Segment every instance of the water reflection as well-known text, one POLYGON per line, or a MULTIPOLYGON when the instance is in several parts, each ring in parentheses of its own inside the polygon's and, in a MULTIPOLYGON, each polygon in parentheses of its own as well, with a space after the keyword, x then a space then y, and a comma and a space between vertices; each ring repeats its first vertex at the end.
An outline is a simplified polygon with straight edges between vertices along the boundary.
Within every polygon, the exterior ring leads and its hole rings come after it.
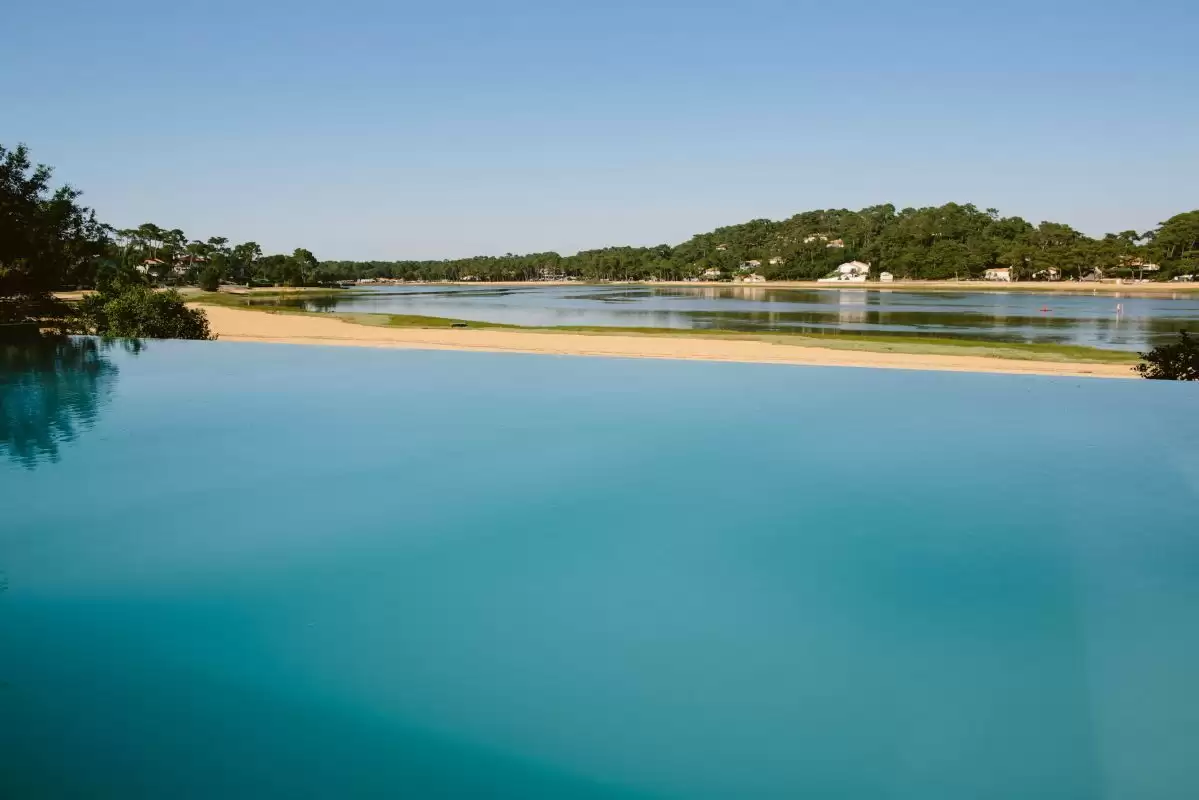
MULTIPOLYGON (((117 381, 118 369, 105 354, 116 343, 87 338, 50 337, 0 344, 0 449, 14 462, 30 469, 45 461, 58 461, 60 445, 73 441, 94 424, 102 407, 108 402, 117 381)), ((132 353, 140 352, 142 345, 136 341, 122 341, 120 345, 132 353)))
POLYGON ((839 326, 857 326, 867 321, 867 303, 868 299, 866 290, 861 289, 857 290, 845 290, 837 293, 840 308, 837 315, 839 326))
MULTIPOLYGON (((534 326, 611 326, 833 334, 882 334, 1071 344, 1127 350, 1144 350, 1171 338, 1179 329, 1199 326, 1199 296, 1041 295, 1011 292, 935 292, 858 287, 822 290, 746 285, 712 286, 528 286, 473 287, 433 286, 395 286, 289 298, 283 303, 310 311, 406 314, 534 326)), ((264 298, 246 302, 276 304, 278 299, 264 298)))

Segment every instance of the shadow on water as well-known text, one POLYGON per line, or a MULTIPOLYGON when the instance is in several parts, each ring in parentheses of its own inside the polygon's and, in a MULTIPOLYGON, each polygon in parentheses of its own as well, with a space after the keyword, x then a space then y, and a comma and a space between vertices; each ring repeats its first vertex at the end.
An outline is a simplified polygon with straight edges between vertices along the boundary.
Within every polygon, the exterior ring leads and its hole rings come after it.
POLYGON ((107 357, 107 351, 118 346, 135 355, 145 346, 138 340, 106 341, 88 338, 48 337, 29 337, 14 341, 0 341, 0 450, 14 462, 32 470, 40 463, 58 461, 60 445, 73 441, 92 426, 113 392, 118 376, 118 367, 107 357))
POLYGON ((342 299, 335 296, 317 296, 295 305, 307 310, 324 313, 328 313, 334 311, 342 299))

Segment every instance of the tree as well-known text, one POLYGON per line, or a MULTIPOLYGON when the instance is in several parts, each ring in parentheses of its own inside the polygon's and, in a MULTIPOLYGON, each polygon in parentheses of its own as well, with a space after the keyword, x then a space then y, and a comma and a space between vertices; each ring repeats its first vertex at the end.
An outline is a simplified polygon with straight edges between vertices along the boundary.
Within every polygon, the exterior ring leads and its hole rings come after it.
POLYGON ((1179 338, 1174 343, 1159 346, 1147 353, 1141 354, 1142 362, 1135 367, 1136 371, 1147 379, 1191 381, 1199 381, 1199 340, 1192 339, 1186 331, 1182 329, 1179 333, 1179 338))
POLYGON ((211 263, 201 271, 198 284, 203 291, 214 292, 219 290, 222 274, 222 270, 219 264, 211 263))
POLYGON ((293 257, 284 257, 282 265, 278 275, 278 281, 286 286, 295 287, 304 285, 305 281, 303 266, 301 261, 293 257))
POLYGON ((1163 276, 1178 274, 1193 274, 1199 261, 1199 209, 1174 216, 1162 223, 1156 231, 1151 232, 1148 236, 1150 240, 1149 250, 1163 269, 1163 276))
POLYGON ((212 339, 206 315, 202 311, 187 308, 178 292, 172 290, 157 292, 144 284, 117 282, 83 298, 78 307, 77 332, 108 337, 143 338, 212 339))
POLYGON ((232 266, 230 278, 236 283, 251 283, 256 260, 263 255, 261 247, 255 242, 250 241, 236 246, 231 250, 231 262, 232 266))
POLYGON ((319 262, 310 250, 302 248, 297 248, 293 253, 291 259, 295 264, 298 269, 299 282, 290 285, 304 285, 316 282, 317 274, 319 267, 319 262))
POLYGON ((44 322, 48 318, 58 317, 66 312, 64 305, 55 301, 50 292, 84 280, 94 272, 97 260, 104 256, 109 245, 108 228, 97 221, 94 211, 76 203, 81 193, 67 185, 54 191, 50 190, 51 168, 44 165, 33 166, 26 146, 19 145, 11 151, 0 145, 0 323, 44 322))

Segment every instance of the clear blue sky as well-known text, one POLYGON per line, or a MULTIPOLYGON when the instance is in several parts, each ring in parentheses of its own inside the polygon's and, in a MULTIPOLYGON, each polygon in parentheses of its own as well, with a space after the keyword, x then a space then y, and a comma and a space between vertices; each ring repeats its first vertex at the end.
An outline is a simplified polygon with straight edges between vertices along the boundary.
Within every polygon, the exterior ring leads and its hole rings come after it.
POLYGON ((1065 221, 1089 233, 1150 227, 1175 212, 1199 207, 1199 3, 1161 0, 938 2, 594 2, 440 0, 436 2, 156 2, 48 0, 15 4, 4 11, 0 69, 0 143, 26 142, 110 222, 121 227, 151 221, 198 236, 255 239, 271 252, 306 245, 321 258, 433 258, 681 241, 697 232, 758 217, 782 218, 809 208, 971 202, 1028 218, 1065 221))

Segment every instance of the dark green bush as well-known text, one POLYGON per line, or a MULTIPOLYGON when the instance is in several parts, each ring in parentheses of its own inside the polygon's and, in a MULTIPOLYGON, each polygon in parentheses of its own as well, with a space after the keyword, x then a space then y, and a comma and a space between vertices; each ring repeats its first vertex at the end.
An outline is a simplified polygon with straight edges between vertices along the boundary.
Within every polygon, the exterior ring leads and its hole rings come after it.
POLYGON ((205 314, 201 311, 187 308, 181 296, 174 290, 156 291, 145 285, 129 283, 124 283, 106 287, 83 298, 78 309, 79 332, 108 337, 174 339, 213 339, 205 314))
POLYGON ((1157 347, 1147 353, 1142 354, 1142 362, 1134 369, 1147 379, 1194 381, 1199 380, 1199 341, 1190 337, 1186 330, 1179 331, 1179 338, 1175 342, 1157 347))

